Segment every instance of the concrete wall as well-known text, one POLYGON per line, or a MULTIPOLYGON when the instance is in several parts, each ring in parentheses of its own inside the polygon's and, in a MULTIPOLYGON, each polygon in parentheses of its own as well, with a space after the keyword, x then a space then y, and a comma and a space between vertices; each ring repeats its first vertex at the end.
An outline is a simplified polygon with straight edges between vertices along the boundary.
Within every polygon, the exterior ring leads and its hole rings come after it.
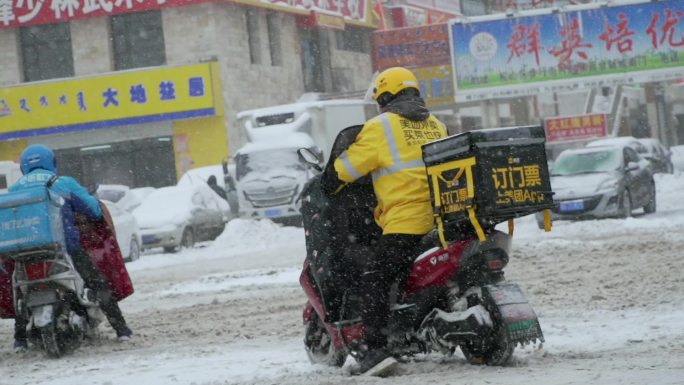
POLYGON ((244 134, 237 124, 236 115, 238 111, 292 102, 303 93, 301 66, 298 47, 297 30, 294 16, 286 14, 277 14, 281 22, 280 30, 282 66, 271 65, 266 19, 267 11, 258 10, 261 57, 261 64, 251 64, 246 25, 246 13, 248 8, 220 3, 209 3, 196 6, 169 8, 162 11, 166 43, 167 64, 171 65, 218 59, 220 68, 226 127, 228 132, 228 143, 231 154, 245 142, 244 134))
POLYGON ((110 35, 109 28, 109 18, 105 17, 90 18, 71 21, 70 24, 75 75, 78 76, 95 74, 105 72, 113 71, 110 35))
POLYGON ((20 63, 18 41, 18 30, 12 29, 0 29, 0 85, 9 85, 19 83, 21 79, 20 63))
POLYGON ((341 50, 337 49, 334 33, 330 33, 331 61, 332 69, 333 83, 337 85, 339 91, 356 91, 368 89, 371 81, 372 71, 371 54, 341 50))

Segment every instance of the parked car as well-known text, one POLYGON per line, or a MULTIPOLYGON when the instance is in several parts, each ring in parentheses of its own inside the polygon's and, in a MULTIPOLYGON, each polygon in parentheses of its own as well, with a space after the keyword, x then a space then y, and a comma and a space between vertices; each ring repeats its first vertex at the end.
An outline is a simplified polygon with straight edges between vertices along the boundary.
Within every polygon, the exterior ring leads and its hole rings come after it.
POLYGON ((96 196, 100 199, 116 203, 119 208, 130 213, 142 203, 142 199, 127 186, 114 184, 103 184, 98 186, 97 185, 96 196))
POLYGON ((113 221, 117 242, 122 253, 126 261, 132 261, 137 260, 140 256, 142 242, 140 229, 136 218, 130 213, 122 209, 115 203, 106 200, 102 200, 109 211, 113 221))
POLYGON ((200 183, 178 186, 164 187, 151 192, 144 201, 133 213, 137 220, 141 229, 143 250, 158 247, 163 247, 165 252, 170 252, 179 248, 192 247, 196 242, 215 239, 223 230, 228 218, 229 208, 227 203, 215 194, 208 185, 200 183))
POLYGON ((674 169, 673 163, 671 157, 671 151, 661 143, 658 139, 652 138, 643 138, 637 140, 646 147, 647 153, 641 155, 645 158, 653 163, 654 167, 654 172, 659 173, 673 173, 674 169))
MULTIPOLYGON (((615 137, 600 139, 593 141, 589 142, 585 147, 616 146, 622 147, 628 146, 634 149, 640 157, 646 159, 649 153, 647 147, 637 139, 631 136, 626 136, 622 137, 615 137)), ((656 167, 657 167, 656 163, 647 159, 652 172, 655 172, 656 167)))
MULTIPOLYGON (((629 217, 634 209, 642 207, 646 213, 656 212, 656 191, 653 176, 646 160, 641 158, 631 146, 593 146, 588 148, 564 150, 557 158, 551 170, 551 184, 554 195, 555 206, 551 211, 552 220, 615 217, 629 217)), ((543 228, 543 213, 536 213, 538 227, 543 228)))
POLYGON ((231 189, 226 184, 226 176, 224 172, 224 166, 228 174, 232 176, 235 175, 235 164, 218 164, 216 165, 206 166, 188 170, 180 179, 177 184, 180 186, 198 183, 207 183, 210 176, 214 176, 216 178, 218 186, 222 188, 226 193, 228 203, 231 210, 230 213, 229 220, 238 216, 238 198, 234 183, 234 181, 231 189))

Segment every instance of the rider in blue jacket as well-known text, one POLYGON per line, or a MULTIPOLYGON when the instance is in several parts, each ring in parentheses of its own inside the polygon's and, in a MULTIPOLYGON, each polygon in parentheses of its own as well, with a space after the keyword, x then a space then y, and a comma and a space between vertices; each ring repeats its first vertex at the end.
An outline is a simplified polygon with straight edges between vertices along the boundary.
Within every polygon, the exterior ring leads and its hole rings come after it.
MULTIPOLYGON (((20 166, 23 176, 13 185, 9 188, 10 192, 18 191, 38 186, 47 186, 53 192, 63 197, 66 202, 62 210, 64 232, 67 251, 72 258, 75 267, 84 280, 86 285, 97 292, 100 306, 121 341, 129 339, 132 333, 127 326, 117 302, 113 297, 110 289, 90 260, 90 256, 84 251, 80 244, 80 234, 75 219, 76 214, 84 215, 87 219, 96 220, 102 217, 102 212, 98 200, 92 196, 73 178, 65 176, 56 176, 56 161, 53 151, 43 145, 31 145, 23 151, 20 160, 20 166)), ((18 315, 15 319, 15 340, 14 347, 16 351, 24 351, 27 346, 27 337, 26 333, 27 321, 18 315)))

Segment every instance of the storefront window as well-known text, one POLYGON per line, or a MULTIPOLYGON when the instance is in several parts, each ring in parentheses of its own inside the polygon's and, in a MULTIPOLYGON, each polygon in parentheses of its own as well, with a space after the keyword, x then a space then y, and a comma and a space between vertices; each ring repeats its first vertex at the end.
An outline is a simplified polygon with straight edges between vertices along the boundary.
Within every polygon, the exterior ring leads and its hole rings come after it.
POLYGON ((338 50, 353 51, 363 53, 370 53, 371 49, 371 31, 367 29, 357 27, 347 26, 344 31, 336 31, 336 46, 338 50))
POLYGON ((36 81, 57 78, 70 77, 74 76, 74 70, 70 28, 69 23, 58 23, 37 26, 23 27, 19 29, 19 34, 21 50, 24 81, 36 81))
POLYGON ((111 28, 115 69, 117 70, 164 65, 166 61, 165 47, 162 20, 160 11, 145 12, 114 16, 111 19, 111 28))

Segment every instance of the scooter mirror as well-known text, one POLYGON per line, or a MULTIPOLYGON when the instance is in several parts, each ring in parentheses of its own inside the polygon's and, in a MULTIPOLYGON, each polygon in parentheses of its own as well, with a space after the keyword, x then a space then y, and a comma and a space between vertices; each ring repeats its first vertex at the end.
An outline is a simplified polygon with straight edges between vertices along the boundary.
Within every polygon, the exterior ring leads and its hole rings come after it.
POLYGON ((305 148, 301 148, 297 150, 297 152, 300 160, 305 163, 309 165, 318 171, 322 173, 322 169, 320 165, 321 160, 311 149, 305 148))

